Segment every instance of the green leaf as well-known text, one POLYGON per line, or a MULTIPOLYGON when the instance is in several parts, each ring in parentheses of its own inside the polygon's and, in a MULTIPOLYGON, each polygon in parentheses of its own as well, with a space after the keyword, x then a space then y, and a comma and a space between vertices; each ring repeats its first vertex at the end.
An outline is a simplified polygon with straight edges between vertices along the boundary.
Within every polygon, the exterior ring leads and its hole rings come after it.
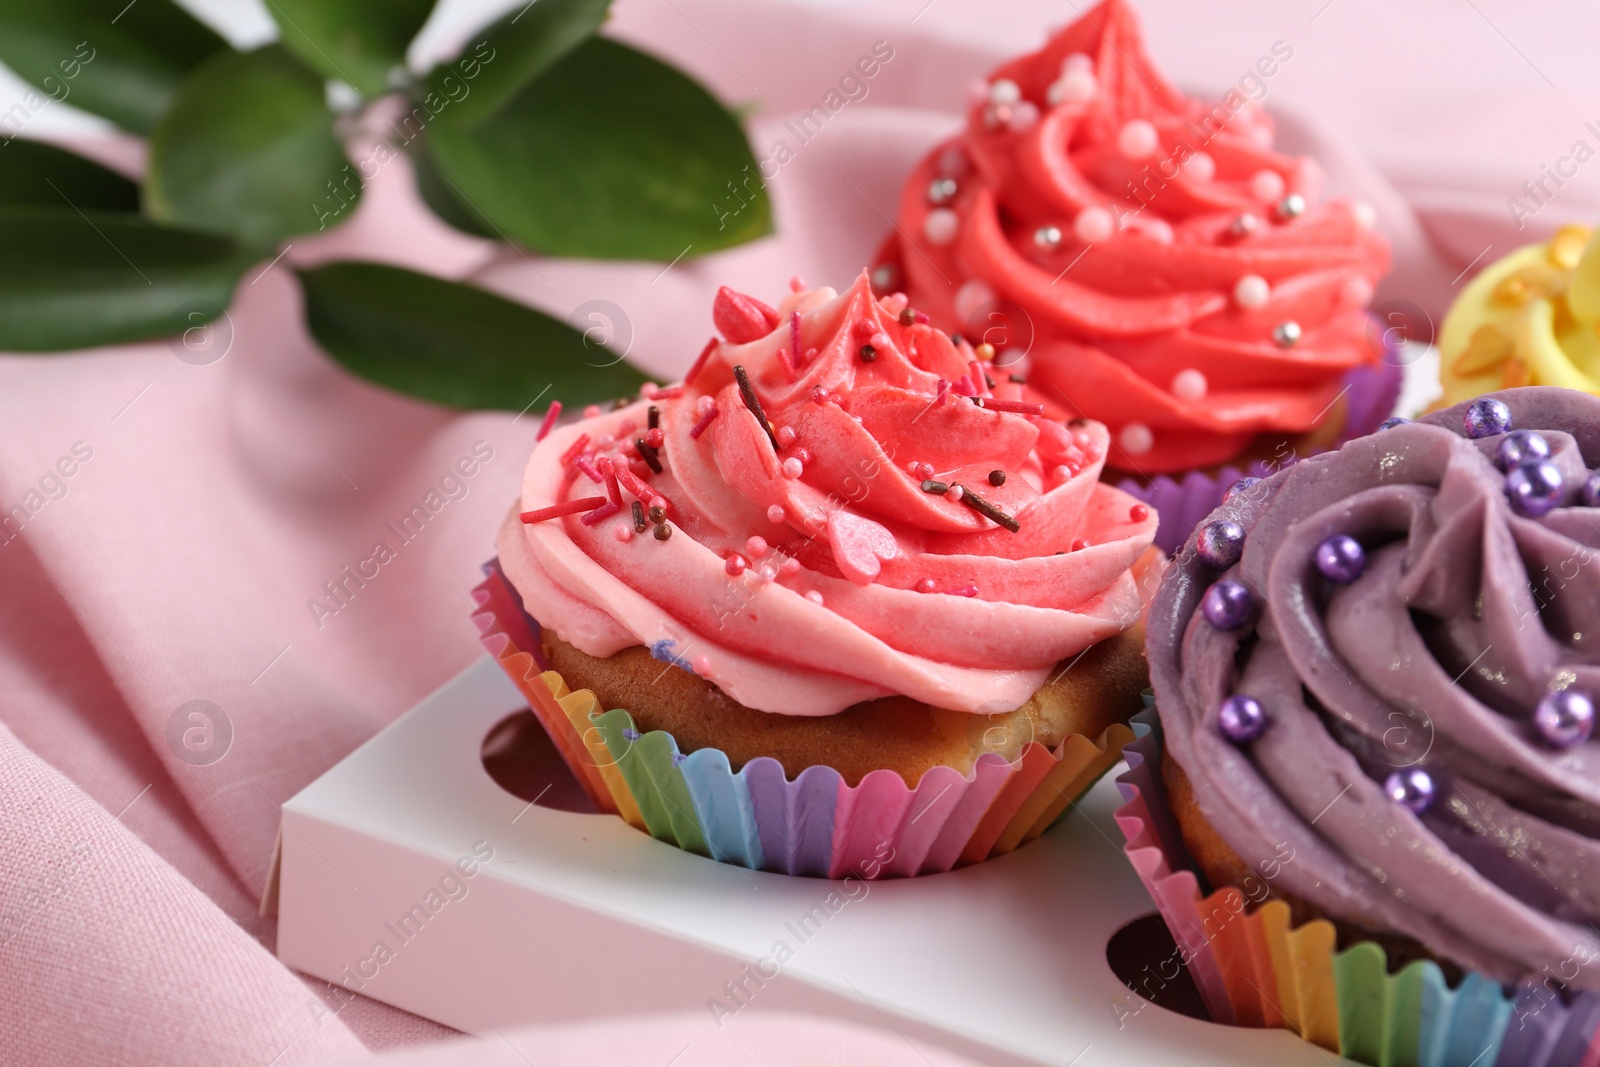
POLYGON ((698 255, 752 240, 771 231, 770 205, 742 129, 725 108, 685 75, 646 55, 605 38, 592 38, 533 80, 491 118, 469 127, 457 124, 447 107, 429 129, 430 149, 442 175, 455 184, 464 198, 512 240, 550 254, 593 258, 673 260, 683 254, 698 255), (729 183, 745 191, 748 201, 734 198, 729 183))
POLYGON ((419 194, 434 214, 451 226, 470 235, 494 239, 501 237, 480 213, 461 200, 459 191, 441 174, 427 149, 425 137, 416 139, 409 147, 409 154, 413 163, 415 178, 419 194))
POLYGON ((17 139, 5 143, 0 149, 0 207, 34 206, 51 208, 137 212, 139 208, 139 192, 136 184, 123 176, 78 155, 45 143, 17 139))
POLYGON ((618 354, 546 314, 479 289, 391 266, 362 262, 342 262, 300 272, 309 327, 322 348, 351 372, 398 392, 457 407, 520 410, 557 399, 572 407, 637 392, 645 378, 618 354))
POLYGON ((147 206, 155 217, 232 235, 257 248, 269 247, 285 236, 327 228, 350 217, 362 185, 333 132, 333 116, 326 107, 323 80, 276 44, 245 54, 229 53, 211 59, 184 81, 170 110, 154 131, 145 189, 147 206))
POLYGON ((221 313, 250 260, 227 238, 160 226, 136 215, 60 208, 0 208, 0 351, 56 351, 147 339, 176 333, 221 313))
POLYGON ((436 98, 450 100, 451 122, 469 126, 486 119, 511 100, 531 80, 594 34, 606 19, 611 0, 534 0, 513 10, 470 39, 457 60, 437 66, 427 77, 427 88, 436 98))
MULTIPOLYGON (((135 133, 148 134, 164 111, 180 80, 198 63, 228 46, 222 38, 169 0, 27 0, 6 0, 0 4, 0 60, 44 95, 102 116, 135 133)), ((0 130, 13 137, 44 104, 43 97, 34 96, 0 116, 0 130)))
POLYGON ((390 69, 404 64, 407 46, 428 18, 434 0, 266 0, 280 31, 283 45, 324 76, 344 80, 369 97, 380 95, 387 90, 390 69))

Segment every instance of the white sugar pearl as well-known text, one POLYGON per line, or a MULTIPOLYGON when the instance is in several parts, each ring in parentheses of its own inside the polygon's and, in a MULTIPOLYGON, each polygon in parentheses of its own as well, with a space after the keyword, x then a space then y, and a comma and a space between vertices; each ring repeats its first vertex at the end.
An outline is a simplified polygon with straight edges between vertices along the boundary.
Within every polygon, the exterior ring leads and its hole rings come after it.
POLYGON ((791 457, 784 460, 781 466, 783 477, 790 479, 797 479, 803 474, 803 465, 798 458, 791 457))
POLYGON ((923 232, 926 239, 936 245, 947 245, 953 241, 959 229, 959 217, 952 209, 938 208, 929 212, 924 221, 923 232))
POLYGON ((1098 82, 1091 70, 1084 68, 1067 70, 1058 80, 1051 84, 1047 91, 1047 102, 1053 106, 1086 103, 1094 98, 1098 90, 1098 82))
POLYGON ((1174 396, 1187 401, 1198 401, 1204 398, 1208 390, 1208 383, 1203 373, 1193 367, 1178 372, 1173 379, 1171 390, 1174 396))
POLYGON ((1214 158, 1207 153, 1199 152, 1186 159, 1181 165, 1184 174, 1189 178, 1197 182, 1209 182, 1215 177, 1216 167, 1214 158))
POLYGON ((999 106, 1007 106, 1017 104, 1021 99, 1021 92, 1018 84, 1009 79, 998 79, 989 85, 988 99, 990 103, 999 106))
POLYGON ((1012 108, 1008 124, 1009 128, 1015 133, 1024 133, 1031 129, 1037 124, 1039 117, 1039 108, 1030 101, 1021 101, 1012 108))
POLYGON ((1376 224, 1376 212, 1374 207, 1366 201, 1357 201, 1351 205, 1351 210, 1357 225, 1364 229, 1370 229, 1376 224))
POLYGON ((1152 430, 1143 423, 1134 422, 1126 424, 1118 432, 1117 438, 1119 447, 1130 456, 1142 455, 1150 451, 1154 443, 1152 430))
POLYGON ((1266 280, 1258 275, 1251 274, 1241 277, 1237 282, 1233 291, 1234 300, 1241 308, 1258 308, 1264 306, 1270 298, 1270 287, 1266 280))
POLYGON ((808 600, 820 606, 824 604, 824 598, 822 593, 817 590, 810 590, 804 594, 808 600))
POLYGON ((1073 221, 1073 233, 1079 241, 1088 244, 1103 242, 1111 238, 1115 231, 1115 220, 1110 211, 1104 207, 1092 206, 1081 211, 1073 221))
POLYGON ((1156 153, 1160 147, 1159 136, 1154 126, 1148 121, 1140 119, 1131 121, 1124 125, 1118 135, 1118 150, 1128 160, 1140 160, 1148 158, 1156 153))
POLYGON ((786 517, 786 512, 782 505, 775 504, 769 506, 766 513, 769 521, 775 524, 779 524, 784 522, 786 517))
POLYGON ((1063 72, 1070 72, 1076 70, 1093 71, 1093 60, 1087 53, 1075 52, 1066 56, 1063 62, 1063 72))
POLYGON ((996 299, 994 291, 984 282, 974 279, 966 282, 957 290, 954 300, 954 305, 957 315, 964 323, 983 307, 996 299))
POLYGON ((1264 169, 1255 174, 1250 180, 1250 186, 1262 199, 1275 203, 1282 198, 1285 190, 1285 181, 1277 171, 1264 169))
POLYGON ((1171 244, 1174 240, 1174 231, 1170 224, 1161 219, 1151 219, 1144 224, 1143 231, 1148 237, 1162 244, 1171 244))

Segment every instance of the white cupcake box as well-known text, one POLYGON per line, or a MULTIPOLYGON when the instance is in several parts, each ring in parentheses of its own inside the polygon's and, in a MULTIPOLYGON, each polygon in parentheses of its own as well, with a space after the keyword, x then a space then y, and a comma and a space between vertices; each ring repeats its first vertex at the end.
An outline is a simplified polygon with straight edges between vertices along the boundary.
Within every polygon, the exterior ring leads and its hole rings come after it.
MULTIPOLYGON (((1145 1002, 1119 980, 1107 963, 1106 946, 1115 931, 1155 908, 1121 852, 1122 837, 1111 816, 1120 801, 1110 774, 1056 828, 1012 854, 948 873, 908 880, 830 881, 742 870, 655 841, 614 817, 547 806, 582 794, 542 735, 521 760, 525 792, 547 791, 536 805, 507 791, 485 770, 484 739, 526 705, 500 669, 485 656, 283 805, 278 852, 263 909, 279 914, 277 953, 288 966, 325 980, 324 1010, 337 1013, 353 990, 465 1032, 498 1038, 519 1025, 674 1011, 702 1013, 707 1044, 753 1012, 809 1012, 896 1032, 917 1049, 945 1049, 985 1063, 1136 1067, 1260 1064, 1323 1067, 1337 1059, 1283 1031, 1251 1031, 1205 1023, 1145 1002)), ((663 1049, 663 1064, 681 1050, 663 1049)))

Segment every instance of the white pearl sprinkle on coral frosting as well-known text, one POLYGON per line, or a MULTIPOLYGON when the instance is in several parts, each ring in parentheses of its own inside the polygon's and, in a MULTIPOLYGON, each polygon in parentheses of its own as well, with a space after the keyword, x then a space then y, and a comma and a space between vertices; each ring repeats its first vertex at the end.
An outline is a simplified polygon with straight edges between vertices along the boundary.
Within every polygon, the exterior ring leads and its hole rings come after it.
POLYGON ((1115 231, 1115 221, 1110 211, 1104 207, 1092 206, 1084 209, 1077 215, 1073 223, 1073 232, 1078 240, 1087 244, 1103 242, 1111 238, 1115 231))
POLYGON ((959 229, 959 218, 954 211, 946 208, 939 208, 929 212, 924 221, 923 231, 925 239, 936 245, 946 245, 953 241, 959 229))
POLYGON ((1208 390, 1208 383, 1203 373, 1193 367, 1177 372, 1172 382, 1171 391, 1177 398, 1193 402, 1203 399, 1208 390))
POLYGON ((1143 423, 1134 422, 1126 424, 1118 431, 1117 440, 1119 447, 1130 456, 1142 455, 1150 451, 1154 443, 1152 430, 1143 423))
POLYGON ((1241 277, 1237 282, 1233 291, 1234 300, 1240 307, 1253 309, 1264 306, 1270 298, 1270 287, 1266 280, 1258 275, 1251 274, 1241 277))
POLYGON ((1159 136, 1154 126, 1148 121, 1140 119, 1127 122, 1118 133, 1118 151, 1127 159, 1136 161, 1146 159, 1155 154, 1160 147, 1159 136))
POLYGON ((1006 106, 1013 105, 1021 100, 1021 92, 1018 84, 1009 79, 998 79, 990 84, 988 98, 990 103, 999 106, 1006 106))

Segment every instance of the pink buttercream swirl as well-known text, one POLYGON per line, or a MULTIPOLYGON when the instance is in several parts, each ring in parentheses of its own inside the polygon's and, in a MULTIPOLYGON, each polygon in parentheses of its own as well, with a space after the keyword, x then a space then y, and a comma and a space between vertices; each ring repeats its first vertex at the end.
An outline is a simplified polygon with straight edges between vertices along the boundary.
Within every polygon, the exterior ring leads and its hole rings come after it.
POLYGON ((1034 413, 1016 382, 990 380, 972 352, 906 309, 904 296, 875 299, 865 274, 843 295, 827 288, 790 295, 777 310, 724 290, 715 317, 727 340, 712 340, 683 385, 555 430, 533 450, 523 483, 523 513, 608 495, 608 470, 617 473, 617 506, 526 522, 510 517, 500 537, 501 561, 534 617, 589 655, 605 656, 635 644, 707 678, 738 702, 764 711, 806 715, 832 714, 863 700, 897 694, 949 709, 992 713, 1017 707, 1045 682, 1054 664, 1134 624, 1143 607, 1131 570, 1152 542, 1157 517, 1132 497, 1098 480, 1109 438, 1099 423, 1062 424, 1034 413), (649 517, 638 532, 632 504, 664 508, 665 540, 649 517), (769 425, 762 426, 740 387, 740 367, 769 425), (659 421, 658 448, 650 449, 650 408, 659 421))

